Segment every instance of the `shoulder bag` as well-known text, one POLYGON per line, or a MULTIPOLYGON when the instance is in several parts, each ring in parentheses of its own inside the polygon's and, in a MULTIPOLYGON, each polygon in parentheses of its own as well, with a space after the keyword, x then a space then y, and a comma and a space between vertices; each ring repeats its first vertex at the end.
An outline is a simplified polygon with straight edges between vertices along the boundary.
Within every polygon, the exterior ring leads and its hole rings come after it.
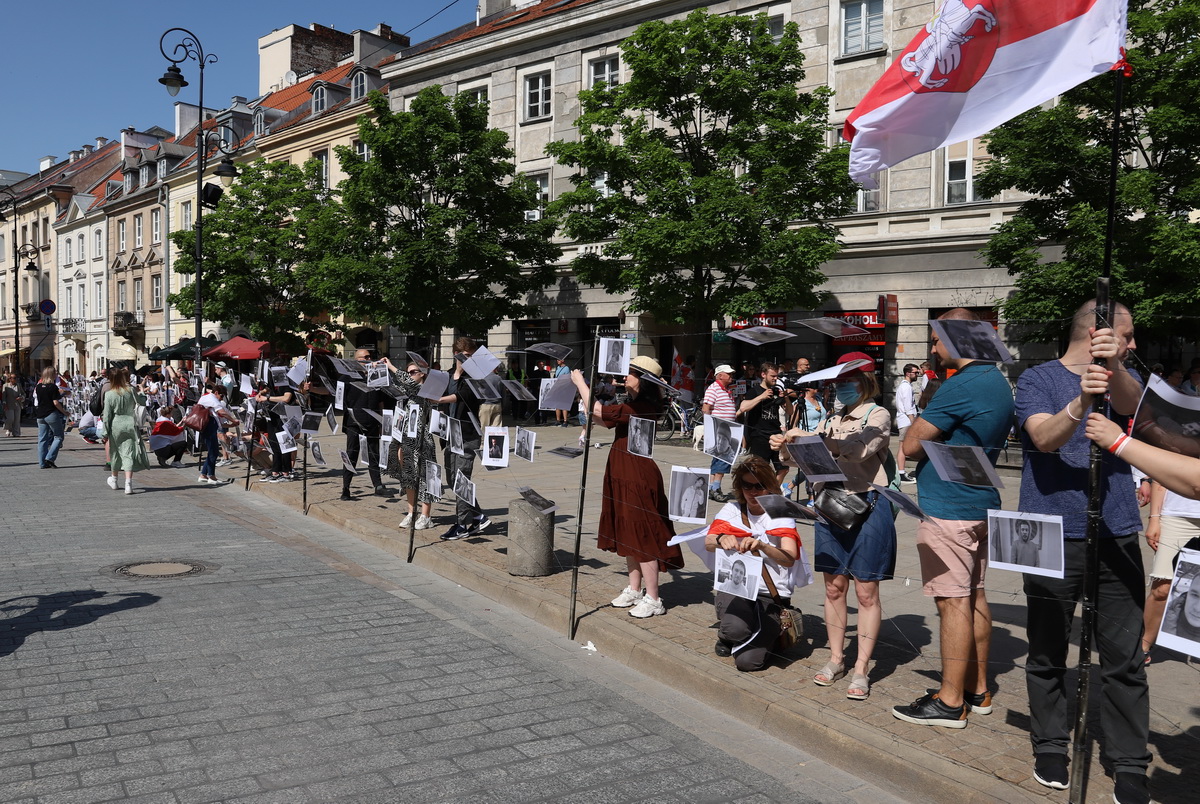
POLYGON ((207 425, 211 415, 209 408, 196 402, 182 421, 182 425, 197 431, 202 431, 207 425))

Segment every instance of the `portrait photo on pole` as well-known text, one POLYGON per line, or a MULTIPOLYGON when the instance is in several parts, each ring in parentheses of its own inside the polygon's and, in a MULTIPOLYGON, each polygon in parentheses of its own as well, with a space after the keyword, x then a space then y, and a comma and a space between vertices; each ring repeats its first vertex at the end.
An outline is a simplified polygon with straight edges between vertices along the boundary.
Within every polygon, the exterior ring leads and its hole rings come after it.
POLYGON ((501 382, 504 388, 508 390, 513 397, 519 401, 533 401, 537 398, 519 381, 510 379, 503 379, 501 382))
POLYGON ((381 436, 379 441, 377 466, 381 469, 387 469, 389 460, 389 456, 393 441, 392 437, 381 436))
POLYGON ((982 447, 974 445, 950 445, 939 442, 921 441, 921 444, 939 476, 943 481, 983 487, 1004 488, 1004 484, 988 459, 982 447))
POLYGON ((574 385, 570 374, 565 374, 560 377, 552 379, 542 379, 539 397, 539 410, 570 410, 573 406, 577 390, 574 385))
POLYGON ((279 445, 280 453, 285 454, 296 452, 298 447, 294 436, 285 429, 276 433, 276 438, 279 445))
POLYGON ((339 450, 339 455, 342 461, 343 468, 353 474, 357 474, 357 468, 351 460, 348 454, 345 450, 339 450))
POLYGON ((1009 351, 1000 339, 994 326, 988 321, 972 320, 936 319, 928 321, 933 331, 942 342, 953 359, 974 360, 983 362, 1008 363, 1013 359, 1009 351))
POLYGON ((344 406, 346 386, 344 380, 338 380, 336 384, 334 404, 333 407, 339 410, 344 410, 344 406))
POLYGON ((443 495, 443 480, 442 469, 436 460, 426 460, 425 465, 425 471, 426 489, 429 495, 436 499, 443 495))
POLYGON ((549 500, 528 486, 524 486, 517 489, 518 494, 527 502, 534 506, 541 513, 552 513, 557 510, 557 504, 549 500))
POLYGON ((756 346, 760 346, 794 337, 794 333, 790 333, 773 327, 755 326, 743 329, 731 330, 728 334, 730 338, 742 341, 756 346))
POLYGON ((398 408, 394 409, 387 409, 382 412, 382 420, 380 433, 381 437, 391 437, 393 434, 393 422, 397 420, 397 412, 398 408))
POLYGON ((448 439, 449 417, 444 413, 435 409, 430 411, 430 421, 429 428, 431 433, 443 439, 448 439))
POLYGON ((456 475, 454 486, 454 492, 457 497, 468 505, 475 505, 476 484, 460 471, 458 471, 456 475))
POLYGON ((359 447, 358 458, 358 466, 364 468, 369 468, 369 443, 366 434, 358 434, 359 447))
POLYGON ((1200 397, 1190 396, 1174 389, 1160 377, 1151 374, 1135 414, 1133 435, 1140 440, 1166 450, 1200 458, 1200 397))
MULTIPOLYGON (((255 392, 251 375, 243 373, 240 378, 240 392, 244 395, 249 395, 255 392)), ((168 389, 168 404, 171 404, 171 398, 173 395, 171 389, 168 389)))
POLYGON ((301 418, 302 414, 294 416, 289 416, 283 420, 284 429, 293 439, 299 437, 302 431, 302 422, 301 418))
POLYGON ((1167 599, 1157 642, 1161 646, 1184 653, 1195 658, 1200 658, 1200 551, 1185 549, 1179 551, 1167 599))
POLYGON ((525 428, 517 427, 516 432, 514 454, 518 457, 530 462, 534 460, 536 433, 532 430, 525 428))
POLYGON ((847 479, 821 436, 803 436, 785 445, 789 455, 810 482, 826 482, 841 481, 847 479))
POLYGON ((317 412, 309 411, 302 414, 301 423, 301 433, 308 435, 313 435, 317 434, 320 428, 320 424, 324 417, 323 413, 317 412))
POLYGON ((627 445, 628 450, 631 454, 646 458, 652 458, 655 441, 656 423, 653 419, 641 417, 630 417, 628 424, 629 428, 628 432, 627 445))
POLYGON ((448 418, 448 425, 449 441, 451 452, 462 457, 466 457, 464 446, 462 426, 462 422, 458 419, 448 418))
POLYGON ((890 502, 895 508, 909 516, 922 521, 932 521, 929 517, 912 497, 898 490, 872 483, 871 487, 890 502))
POLYGON ((1063 579, 1064 575, 1064 533, 1061 515, 1047 515, 988 509, 989 566, 999 569, 1063 579))
POLYGON ((713 590, 723 592, 749 600, 757 600, 758 588, 762 573, 762 558, 748 553, 740 553, 735 550, 718 549, 715 554, 716 563, 713 590))
POLYGON ((300 358, 292 368, 286 371, 286 377, 292 387, 299 388, 302 383, 307 379, 309 372, 309 363, 305 358, 300 358))
POLYGON ((327 463, 323 456, 321 445, 317 440, 309 440, 308 445, 316 466, 323 468, 327 467, 327 463))
POLYGON ((743 436, 744 426, 731 421, 705 414, 704 419, 703 449, 704 453, 730 464, 734 463, 740 451, 743 436))
POLYGON ((339 423, 336 416, 335 410, 336 406, 331 404, 326 410, 325 414, 331 433, 336 435, 339 428, 339 423))
POLYGON ((485 466, 498 467, 507 467, 509 451, 509 428, 488 426, 484 432, 481 463, 485 466))
POLYGON ((388 368, 383 362, 373 362, 366 364, 366 384, 368 388, 380 388, 385 387, 391 384, 390 375, 388 368))
POLYGON ((599 344, 599 359, 600 373, 624 377, 629 373, 630 353, 630 341, 622 338, 601 338, 599 344))
POLYGON ((701 525, 707 522, 709 467, 695 467, 671 466, 670 489, 668 501, 668 512, 670 520, 701 525))

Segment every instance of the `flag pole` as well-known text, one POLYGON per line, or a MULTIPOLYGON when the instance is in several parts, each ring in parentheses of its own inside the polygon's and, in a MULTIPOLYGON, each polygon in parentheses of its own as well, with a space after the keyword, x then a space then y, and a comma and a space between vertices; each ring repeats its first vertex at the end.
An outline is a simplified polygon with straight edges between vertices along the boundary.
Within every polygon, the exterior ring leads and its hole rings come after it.
POLYGON ((600 335, 600 326, 596 325, 593 358, 589 374, 588 391, 587 397, 581 399, 586 416, 585 421, 585 440, 576 521, 576 528, 573 554, 571 588, 567 635, 569 639, 574 639, 577 627, 576 616, 577 591, 581 546, 583 513, 586 491, 587 475, 591 450, 591 440, 593 424, 592 411, 596 373, 598 362, 600 335))
MULTIPOLYGON (((1076 718, 1073 743, 1069 796, 1070 804, 1083 804, 1086 798, 1086 787, 1090 758, 1087 739, 1087 725, 1092 669, 1092 642, 1097 613, 1096 609, 1099 567, 1099 536, 1102 508, 1102 450, 1096 442, 1091 441, 1089 455, 1087 525, 1085 541, 1085 560, 1076 703, 1076 718)), ((1103 273, 1096 283, 1095 327, 1099 329, 1113 326, 1110 312, 1110 283, 1115 229, 1124 77, 1129 74, 1129 68, 1123 57, 1115 66, 1114 109, 1110 148, 1110 167, 1106 229, 1102 269, 1103 273)), ((1105 396, 1099 395, 1092 400, 1092 411, 1107 416, 1109 406, 1105 396)), ((1106 363, 1102 357, 1092 361, 1100 366, 1106 363)))

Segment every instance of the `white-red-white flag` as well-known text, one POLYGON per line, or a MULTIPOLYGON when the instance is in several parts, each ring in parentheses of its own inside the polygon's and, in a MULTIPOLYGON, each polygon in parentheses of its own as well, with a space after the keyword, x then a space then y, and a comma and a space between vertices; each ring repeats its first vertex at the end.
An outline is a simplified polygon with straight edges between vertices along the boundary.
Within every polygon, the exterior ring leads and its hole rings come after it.
POLYGON ((942 0, 937 12, 855 108, 845 123, 842 137, 851 142, 850 176, 870 189, 876 186, 872 174, 922 153, 977 136, 1107 70, 1119 60, 1125 37, 1126 0, 951 0, 942 0))
POLYGON ((671 376, 671 386, 677 389, 681 388, 682 382, 682 374, 683 360, 677 349, 673 347, 673 352, 671 376))

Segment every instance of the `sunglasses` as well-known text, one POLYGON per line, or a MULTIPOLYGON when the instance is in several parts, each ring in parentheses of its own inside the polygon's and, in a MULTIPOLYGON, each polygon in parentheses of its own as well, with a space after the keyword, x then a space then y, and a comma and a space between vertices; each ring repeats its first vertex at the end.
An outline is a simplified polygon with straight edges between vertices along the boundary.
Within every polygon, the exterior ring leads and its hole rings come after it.
POLYGON ((741 486, 744 491, 752 491, 759 492, 764 491, 766 487, 763 485, 758 483, 754 483, 743 480, 741 486))
POLYGON ((406 372, 410 375, 417 375, 421 374, 420 370, 414 370, 409 370, 406 372))

